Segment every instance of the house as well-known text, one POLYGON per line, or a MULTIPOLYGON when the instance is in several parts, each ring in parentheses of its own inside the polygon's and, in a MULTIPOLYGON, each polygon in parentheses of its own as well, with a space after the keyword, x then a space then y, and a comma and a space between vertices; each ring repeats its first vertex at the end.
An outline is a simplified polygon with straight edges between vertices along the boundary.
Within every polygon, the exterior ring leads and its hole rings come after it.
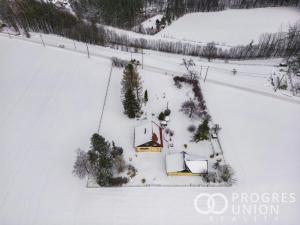
POLYGON ((208 173, 208 160, 200 156, 196 155, 191 155, 183 151, 184 152, 171 153, 166 155, 166 167, 167 175, 170 176, 189 176, 198 175, 206 173, 208 173))
POLYGON ((155 122, 151 121, 136 127, 135 126, 134 135, 134 145, 137 152, 161 152, 161 151, 163 147, 163 135, 162 128, 158 125, 155 122))

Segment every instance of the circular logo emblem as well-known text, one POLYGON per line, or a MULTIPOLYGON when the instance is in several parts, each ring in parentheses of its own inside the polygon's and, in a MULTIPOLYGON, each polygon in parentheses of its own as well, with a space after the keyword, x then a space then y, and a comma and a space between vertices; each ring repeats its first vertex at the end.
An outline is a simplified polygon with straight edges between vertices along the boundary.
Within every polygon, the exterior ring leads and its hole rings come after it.
POLYGON ((214 214, 218 215, 222 214, 227 210, 228 206, 228 200, 226 196, 220 193, 209 194, 207 193, 202 193, 198 195, 197 195, 194 201, 194 206, 197 212, 198 212, 201 214, 207 215, 210 214, 214 214))

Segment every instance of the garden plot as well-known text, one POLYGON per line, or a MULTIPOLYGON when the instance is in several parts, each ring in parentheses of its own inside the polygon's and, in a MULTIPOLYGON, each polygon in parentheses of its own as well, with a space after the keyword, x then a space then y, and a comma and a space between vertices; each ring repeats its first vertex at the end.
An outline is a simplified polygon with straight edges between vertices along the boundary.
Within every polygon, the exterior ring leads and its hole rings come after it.
POLYGON ((298 9, 285 7, 276 7, 274 8, 240 9, 233 9, 217 12, 193 13, 187 14, 175 21, 169 26, 157 34, 158 37, 172 38, 190 41, 201 42, 205 43, 214 41, 222 45, 233 45, 248 44, 252 41, 257 42, 261 33, 272 33, 280 31, 288 31, 288 26, 300 20, 300 14, 298 9))

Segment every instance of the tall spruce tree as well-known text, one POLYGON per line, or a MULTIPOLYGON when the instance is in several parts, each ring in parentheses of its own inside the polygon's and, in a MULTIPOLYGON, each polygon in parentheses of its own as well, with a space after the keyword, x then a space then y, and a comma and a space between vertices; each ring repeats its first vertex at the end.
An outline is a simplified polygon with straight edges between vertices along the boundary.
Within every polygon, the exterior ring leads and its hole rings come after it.
POLYGON ((130 118, 135 118, 140 109, 140 105, 137 100, 131 88, 129 88, 126 92, 123 101, 124 113, 130 118))
POLYGON ((137 71, 137 67, 138 63, 135 62, 137 61, 131 61, 125 68, 123 72, 123 77, 121 82, 122 86, 122 92, 123 96, 122 101, 124 108, 124 113, 130 118, 135 118, 140 109, 142 96, 141 98, 142 89, 141 80, 139 75, 137 71))
POLYGON ((134 61, 132 60, 125 68, 123 72, 122 85, 122 93, 125 94, 128 89, 130 89, 134 92, 139 103, 140 103, 142 91, 142 88, 141 79, 138 72, 137 73, 137 68, 138 64, 134 61))

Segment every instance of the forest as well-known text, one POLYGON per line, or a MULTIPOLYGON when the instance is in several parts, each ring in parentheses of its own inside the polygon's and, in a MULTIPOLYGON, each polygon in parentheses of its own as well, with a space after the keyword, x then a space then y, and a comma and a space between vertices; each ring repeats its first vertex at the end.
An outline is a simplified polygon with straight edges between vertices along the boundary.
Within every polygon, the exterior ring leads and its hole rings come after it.
MULTIPOLYGON (((148 49, 186 55, 206 57, 210 60, 214 58, 229 59, 243 59, 256 58, 279 57, 288 57, 299 54, 300 50, 300 24, 292 25, 287 33, 282 33, 265 34, 261 35, 259 42, 254 44, 252 42, 247 45, 236 46, 228 48, 223 48, 219 47, 214 43, 209 43, 205 45, 196 43, 169 41, 157 39, 134 38, 106 29, 102 26, 96 23, 97 20, 88 21, 80 17, 59 9, 52 4, 33 0, 17 0, 13 1, 5 0, 0 0, 0 19, 17 31, 22 31, 29 37, 31 31, 59 35, 83 42, 116 48, 127 51, 140 51, 140 49, 148 49)), ((100 18, 109 23, 115 23, 120 25, 122 21, 126 21, 128 27, 132 26, 135 22, 140 12, 136 10, 137 5, 140 11, 144 7, 143 4, 159 4, 160 1, 123 0, 131 3, 125 6, 117 0, 109 1, 102 0, 97 2, 102 2, 101 7, 109 8, 107 12, 101 14, 100 18), (116 17, 112 16, 115 12, 115 7, 119 7, 123 8, 116 17), (109 14, 106 18, 105 14, 109 14)), ((205 10, 199 6, 202 4, 207 6, 206 10, 213 10, 219 9, 219 5, 221 1, 209 1, 210 3, 204 4, 205 0, 186 1, 178 0, 168 0, 167 7, 172 3, 173 9, 169 12, 179 15, 186 12, 191 5, 198 2, 199 10, 205 10)), ((223 6, 229 5, 233 7, 257 7, 261 5, 288 5, 299 6, 299 1, 294 0, 288 1, 233 1, 222 1, 223 6)))

